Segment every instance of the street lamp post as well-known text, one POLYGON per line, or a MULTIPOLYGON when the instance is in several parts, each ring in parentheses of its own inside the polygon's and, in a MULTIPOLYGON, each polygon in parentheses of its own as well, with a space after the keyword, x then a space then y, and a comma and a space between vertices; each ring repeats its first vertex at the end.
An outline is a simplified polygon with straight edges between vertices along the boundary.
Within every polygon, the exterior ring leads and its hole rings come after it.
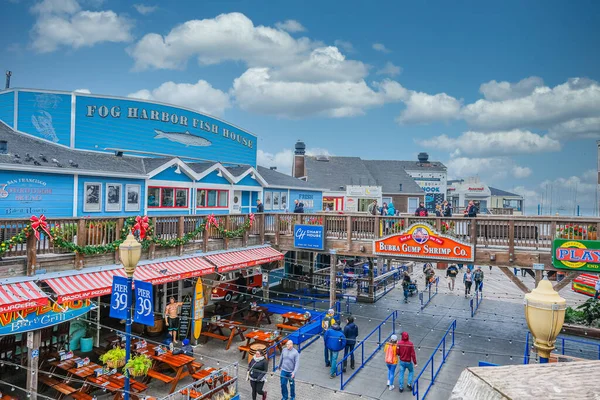
POLYGON ((534 338, 534 343, 539 355, 540 363, 547 363, 551 353, 554 349, 556 339, 563 325, 566 307, 566 300, 559 295, 553 288, 551 282, 545 277, 532 292, 525 295, 525 315, 528 327, 534 338))
MULTIPOLYGON (((136 240, 134 236, 130 233, 125 240, 119 247, 119 255, 127 276, 127 307, 126 330, 126 362, 130 360, 131 340, 131 329, 132 321, 131 317, 132 311, 132 296, 133 276, 137 265, 141 256, 142 245, 136 240)), ((124 392, 124 400, 129 400, 130 386, 130 381, 129 374, 125 373, 124 392)))

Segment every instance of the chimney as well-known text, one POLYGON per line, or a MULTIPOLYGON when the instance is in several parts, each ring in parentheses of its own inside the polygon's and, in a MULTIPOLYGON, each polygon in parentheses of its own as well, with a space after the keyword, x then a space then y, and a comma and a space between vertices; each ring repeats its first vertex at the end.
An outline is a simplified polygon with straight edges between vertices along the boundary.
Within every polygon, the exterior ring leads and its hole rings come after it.
POLYGON ((6 73, 6 80, 5 89, 9 89, 10 87, 10 80, 12 73, 12 72, 7 70, 6 73))
POLYGON ((276 171, 277 169, 277 167, 276 166, 272 166, 271 165, 270 170, 276 171))
POLYGON ((305 143, 300 140, 298 140, 295 145, 295 148, 293 166, 292 175, 297 178, 302 179, 306 179, 305 158, 305 151, 306 147, 305 143))

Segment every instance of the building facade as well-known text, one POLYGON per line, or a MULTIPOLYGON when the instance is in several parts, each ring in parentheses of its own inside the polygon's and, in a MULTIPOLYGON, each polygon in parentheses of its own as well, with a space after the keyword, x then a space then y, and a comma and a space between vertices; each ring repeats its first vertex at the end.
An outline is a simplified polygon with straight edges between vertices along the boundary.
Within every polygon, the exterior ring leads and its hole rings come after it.
POLYGON ((470 201, 474 201, 478 205, 480 213, 522 215, 524 208, 524 201, 523 197, 517 194, 491 187, 480 181, 479 177, 473 177, 465 179, 448 181, 447 193, 448 199, 456 213, 459 212, 467 207, 470 201))

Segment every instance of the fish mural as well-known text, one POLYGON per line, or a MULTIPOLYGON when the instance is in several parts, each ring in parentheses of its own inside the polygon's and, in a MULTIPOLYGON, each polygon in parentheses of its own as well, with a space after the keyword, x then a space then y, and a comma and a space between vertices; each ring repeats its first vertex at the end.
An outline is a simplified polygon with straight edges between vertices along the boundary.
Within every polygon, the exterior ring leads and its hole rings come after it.
POLYGON ((183 144, 187 147, 192 146, 204 147, 209 146, 212 144, 210 140, 192 134, 188 131, 182 132, 166 132, 155 128, 155 134, 154 139, 162 139, 164 138, 170 141, 179 143, 183 144))
POLYGON ((31 117, 32 123, 38 132, 40 134, 46 139, 56 143, 59 141, 54 128, 51 114, 46 111, 42 110, 38 110, 37 115, 33 114, 31 117))

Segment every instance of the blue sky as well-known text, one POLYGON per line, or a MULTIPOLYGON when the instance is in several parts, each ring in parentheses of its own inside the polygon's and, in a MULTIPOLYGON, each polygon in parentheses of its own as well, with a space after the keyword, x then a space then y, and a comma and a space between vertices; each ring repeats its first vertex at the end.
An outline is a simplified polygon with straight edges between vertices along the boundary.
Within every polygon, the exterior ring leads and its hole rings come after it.
POLYGON ((600 138, 600 27, 600 4, 593 1, 413 2, 315 1, 289 2, 263 1, 227 1, 127 2, 112 0, 0 0, 0 44, 3 49, 0 68, 13 70, 13 86, 67 90, 86 89, 93 93, 150 98, 191 107, 216 115, 259 135, 259 158, 263 164, 289 170, 291 150, 296 139, 303 139, 310 151, 382 159, 414 159, 420 150, 447 164, 452 177, 480 176, 488 184, 525 194, 528 206, 536 206, 548 184, 560 195, 565 214, 573 208, 571 192, 577 187, 579 204, 590 214, 595 200, 597 155, 595 141, 600 138))

